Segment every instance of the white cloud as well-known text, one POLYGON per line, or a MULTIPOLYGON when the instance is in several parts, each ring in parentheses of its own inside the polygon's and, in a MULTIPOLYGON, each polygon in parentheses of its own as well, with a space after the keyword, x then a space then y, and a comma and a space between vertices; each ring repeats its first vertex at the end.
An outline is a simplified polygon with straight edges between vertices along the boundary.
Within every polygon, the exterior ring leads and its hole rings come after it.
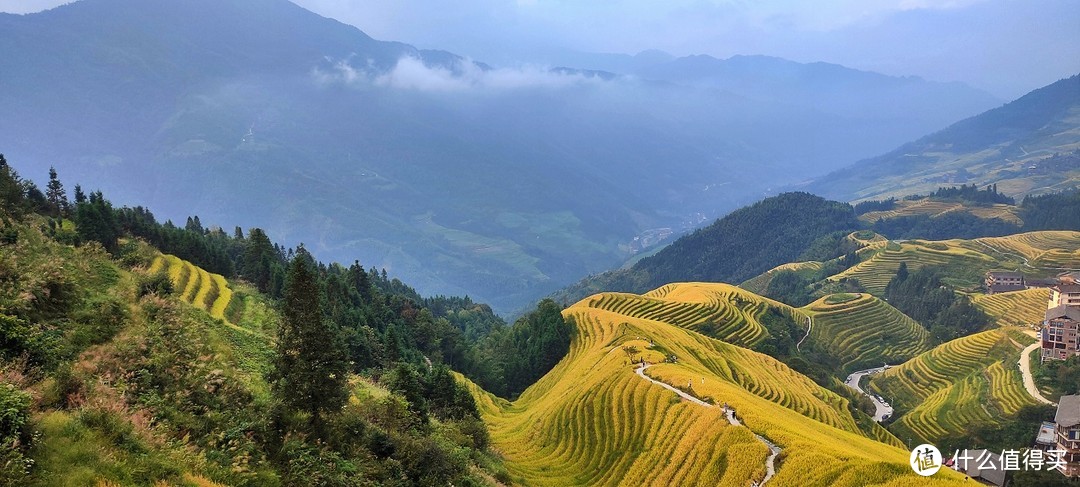
POLYGON ((524 66, 515 68, 483 69, 469 60, 457 63, 451 70, 446 67, 425 65, 421 59, 405 56, 398 60, 393 69, 379 74, 370 64, 358 68, 349 60, 336 61, 330 69, 316 69, 313 74, 315 80, 321 84, 339 83, 350 85, 369 85, 396 89, 438 93, 477 91, 502 91, 526 89, 557 89, 586 84, 603 82, 601 78, 584 74, 560 72, 537 66, 524 66))

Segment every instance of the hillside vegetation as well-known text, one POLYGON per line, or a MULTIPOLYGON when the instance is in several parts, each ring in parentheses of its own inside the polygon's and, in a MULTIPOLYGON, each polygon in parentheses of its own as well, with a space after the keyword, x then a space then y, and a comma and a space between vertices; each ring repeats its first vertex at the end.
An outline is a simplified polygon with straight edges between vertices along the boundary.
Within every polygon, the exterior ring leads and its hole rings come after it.
MULTIPOLYGON (((750 434, 752 430, 782 447, 781 462, 771 485, 908 485, 918 480, 907 465, 908 452, 880 427, 866 434, 859 426, 849 402, 768 356, 704 336, 689 329, 676 313, 640 318, 636 306, 683 294, 704 296, 701 284, 667 286, 642 299, 623 294, 605 294, 592 297, 565 310, 563 315, 577 327, 569 355, 513 403, 499 399, 473 387, 484 420, 491 428, 493 445, 504 454, 509 474, 517 481, 533 485, 743 485, 764 477, 767 449, 750 434), (734 408, 745 427, 729 425, 717 408, 690 403, 634 374, 635 363, 642 359, 657 364, 644 373, 714 404, 727 404, 734 408), (630 315, 594 306, 602 303, 606 308, 628 310, 630 315), (675 363, 661 363, 668 355, 678 358, 675 363)), ((945 484, 961 478, 943 470, 932 482, 945 484)))

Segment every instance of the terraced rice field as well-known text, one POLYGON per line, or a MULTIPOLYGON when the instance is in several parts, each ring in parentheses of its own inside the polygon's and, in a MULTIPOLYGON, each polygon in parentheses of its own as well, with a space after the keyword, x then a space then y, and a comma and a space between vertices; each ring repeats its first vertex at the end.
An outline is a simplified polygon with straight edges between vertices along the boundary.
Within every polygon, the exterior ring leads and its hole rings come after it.
POLYGON ((1049 289, 1030 289, 992 295, 978 294, 973 297, 974 304, 990 316, 995 318, 999 324, 1005 325, 1024 326, 1041 323, 1043 321, 1050 294, 1049 289))
POLYGON ((969 213, 980 218, 989 219, 996 218, 1019 225, 1024 224, 1018 213, 1018 208, 1012 205, 996 204, 989 206, 966 206, 961 203, 955 202, 933 201, 928 199, 920 200, 905 200, 897 201, 894 210, 869 212, 859 216, 860 220, 867 222, 874 222, 880 219, 888 219, 907 216, 928 215, 932 218, 955 212, 969 213))
POLYGON ((1000 257, 1021 259, 1026 269, 1050 271, 1064 269, 1080 269, 1080 232, 1066 231, 1042 231, 1025 233, 1002 237, 979 238, 967 243, 965 247, 1000 257))
MULTIPOLYGON (((633 316, 593 306, 608 296, 605 307, 644 305, 626 295, 595 295, 563 311, 577 328, 569 353, 555 368, 513 402, 497 398, 470 384, 496 447, 515 482, 527 485, 666 485, 745 486, 764 478, 767 448, 752 435, 758 433, 784 449, 778 470, 768 485, 787 486, 923 485, 907 465, 909 452, 886 432, 878 432, 890 445, 863 435, 848 411, 847 400, 823 388, 773 358, 695 333, 679 324, 633 316), (623 346, 634 345, 650 363, 674 353, 678 363, 660 363, 646 370, 648 375, 703 399, 733 407, 745 427, 729 425, 718 408, 709 408, 685 401, 666 389, 637 377, 623 346)), ((646 297, 673 299, 680 294, 705 295, 697 283, 684 290, 681 285, 662 288, 646 297)), ((958 484, 962 477, 944 470, 933 479, 940 485, 958 484)))
POLYGON ((879 366, 885 363, 898 364, 930 348, 929 332, 916 322, 883 301, 866 293, 862 293, 857 298, 830 305, 828 295, 800 310, 812 316, 814 325, 807 343, 824 348, 832 356, 840 360, 843 373, 867 367, 879 366))
POLYGON ((830 277, 831 281, 844 277, 857 279, 865 289, 876 295, 881 295, 890 280, 894 277, 901 262, 905 262, 910 270, 916 270, 925 266, 944 267, 954 279, 966 281, 974 285, 980 282, 986 271, 999 266, 998 260, 977 251, 962 246, 963 240, 954 240, 935 242, 913 241, 894 243, 875 251, 871 257, 837 275, 830 277))
POLYGON ((742 346, 751 347, 761 342, 769 333, 759 320, 769 307, 774 307, 791 316, 801 323, 804 319, 800 313, 791 307, 726 284, 698 283, 687 283, 665 286, 644 295, 620 293, 606 293, 593 296, 583 301, 586 306, 609 311, 629 317, 669 323, 703 333, 709 336, 742 346))
POLYGON ((164 271, 169 277, 173 285, 175 293, 185 302, 208 313, 213 318, 219 320, 231 329, 263 339, 269 336, 276 325, 265 311, 266 304, 250 296, 234 300, 235 293, 225 278, 218 274, 213 274, 189 262, 172 255, 158 255, 146 272, 152 274, 164 271), (247 315, 251 315, 252 320, 244 319, 247 315))
POLYGON ((1024 406, 1037 404, 1023 387, 1016 365, 1020 351, 1031 339, 1013 330, 1001 328, 949 341, 871 379, 870 389, 891 400, 893 405, 906 412, 891 428, 900 438, 911 441, 932 441, 961 434, 972 424, 1000 424, 1024 406))

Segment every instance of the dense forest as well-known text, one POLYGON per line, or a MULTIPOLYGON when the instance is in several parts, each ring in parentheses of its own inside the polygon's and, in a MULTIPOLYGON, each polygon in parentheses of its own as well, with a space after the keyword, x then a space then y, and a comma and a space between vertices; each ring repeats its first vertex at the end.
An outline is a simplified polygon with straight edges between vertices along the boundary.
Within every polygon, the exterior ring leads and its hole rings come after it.
POLYGON ((50 171, 46 192, 18 174, 0 154, 0 243, 6 254, 0 264, 0 408, 0 485, 7 485, 35 472, 28 460, 51 443, 35 443, 31 428, 42 428, 32 411, 56 411, 90 434, 113 434, 117 445, 143 455, 145 471, 117 473, 132 481, 180 474, 164 455, 132 435, 124 412, 86 409, 84 398, 99 395, 78 357, 99 346, 119 350, 111 361, 126 384, 124 407, 151 411, 160 423, 213 457, 201 470, 238 485, 354 484, 359 479, 375 479, 379 485, 474 484, 469 464, 487 465, 491 474, 500 475, 497 460, 486 453, 487 434, 470 391, 451 372, 457 370, 495 394, 513 398, 543 375, 567 353, 574 327, 563 319, 560 307, 548 299, 509 327, 487 307, 466 297, 424 297, 383 270, 318 262, 302 245, 290 249, 275 243, 259 228, 228 234, 191 216, 182 227, 157 221, 147 208, 115 208, 100 191, 86 193, 77 185, 71 202, 56 171, 50 171), (254 288, 244 299, 274 342, 263 342, 250 332, 218 337, 208 316, 177 305, 179 294, 164 271, 140 278, 159 248, 254 288), (390 390, 391 399, 360 396, 371 408, 354 408, 358 388, 390 390), (239 362, 252 376, 236 371, 226 343, 247 350, 239 362), (216 469, 238 461, 246 465, 234 475, 216 469), (136 280, 121 279, 119 269, 130 269, 136 280), (72 253, 90 255, 86 258, 63 257, 72 253), (90 266, 79 274, 70 269, 90 266))
POLYGON ((697 281, 738 283, 764 272, 778 265, 796 260, 821 239, 838 234, 844 235, 861 228, 851 205, 827 200, 807 193, 792 192, 770 197, 726 215, 710 225, 680 238, 653 256, 642 259, 632 267, 592 276, 553 295, 556 300, 568 304, 601 290, 642 293, 670 282, 697 281))
POLYGON ((968 297, 958 293, 943 282, 941 272, 932 268, 923 268, 909 273, 906 263, 902 262, 896 274, 886 286, 883 297, 890 304, 929 329, 936 343, 943 343, 953 339, 973 334, 989 327, 993 321, 986 314, 974 306, 968 297))

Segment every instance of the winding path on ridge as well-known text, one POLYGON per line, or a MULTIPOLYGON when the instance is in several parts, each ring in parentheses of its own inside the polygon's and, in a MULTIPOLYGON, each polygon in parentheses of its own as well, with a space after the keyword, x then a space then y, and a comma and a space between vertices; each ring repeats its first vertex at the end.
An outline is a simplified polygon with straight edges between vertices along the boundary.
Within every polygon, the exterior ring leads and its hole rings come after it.
MULTIPOLYGON (((653 379, 644 373, 645 369, 650 367, 654 364, 640 365, 635 371, 637 375, 650 382, 660 386, 675 393, 682 398, 700 406, 710 408, 718 407, 717 406, 707 403, 695 397, 664 382, 653 379)), ((769 449, 770 453, 766 460, 766 476, 759 482, 752 483, 755 486, 762 486, 774 476, 776 471, 776 460, 782 449, 762 436, 751 431, 757 439, 763 443, 769 449)), ((734 426, 743 426, 735 415, 735 410, 723 406, 722 410, 729 423, 734 426)))
POLYGON ((865 376, 876 374, 882 372, 891 366, 886 366, 858 371, 854 372, 848 376, 844 383, 872 400, 876 408, 873 420, 880 423, 885 418, 893 414, 893 408, 880 397, 870 394, 861 388, 860 383, 861 379, 865 376))
POLYGON ((1058 405, 1047 399, 1041 394, 1036 385, 1032 376, 1030 363, 1031 357, 1031 353, 1036 349, 1040 347, 1040 343, 1036 342, 1025 348, 1021 353, 1020 359, 1018 363, 1021 371, 1024 385, 1029 394, 1038 401, 1050 405, 1058 405))

